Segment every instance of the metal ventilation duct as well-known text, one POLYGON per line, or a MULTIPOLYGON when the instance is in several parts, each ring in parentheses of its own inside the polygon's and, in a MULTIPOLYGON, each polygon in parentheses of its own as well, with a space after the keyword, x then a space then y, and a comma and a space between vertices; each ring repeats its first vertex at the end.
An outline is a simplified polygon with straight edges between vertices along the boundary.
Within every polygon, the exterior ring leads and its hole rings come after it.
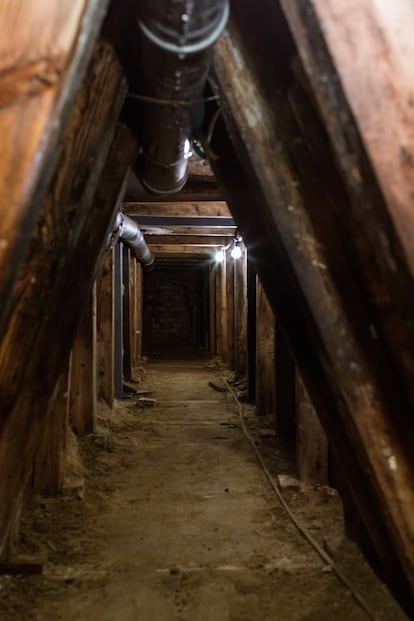
POLYGON ((188 158, 191 154, 190 141, 193 129, 200 122, 203 115, 203 105, 199 103, 203 96, 205 84, 210 64, 212 47, 226 25, 229 12, 228 0, 143 0, 141 4, 139 25, 142 36, 142 94, 146 99, 141 108, 142 113, 140 138, 142 145, 142 156, 138 162, 137 173, 143 185, 150 191, 161 194, 177 192, 183 187, 187 179, 188 158))
POLYGON ((146 243, 143 235, 136 222, 124 214, 118 213, 116 220, 114 235, 116 239, 120 240, 128 246, 143 266, 144 270, 149 271, 153 270, 154 258, 146 243))

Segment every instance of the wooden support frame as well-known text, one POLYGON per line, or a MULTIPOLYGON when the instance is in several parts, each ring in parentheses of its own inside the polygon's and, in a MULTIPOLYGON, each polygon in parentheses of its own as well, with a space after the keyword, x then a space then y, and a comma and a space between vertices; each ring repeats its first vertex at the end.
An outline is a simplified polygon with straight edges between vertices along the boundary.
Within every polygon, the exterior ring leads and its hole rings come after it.
MULTIPOLYGON (((262 14, 245 5, 219 41, 215 58, 215 78, 219 84, 227 128, 237 154, 218 130, 214 146, 221 159, 213 163, 217 177, 222 179, 232 195, 229 204, 247 245, 256 256, 259 274, 285 332, 341 467, 349 482, 353 500, 365 524, 384 568, 388 568, 394 587, 404 590, 410 582, 414 587, 414 554, 408 553, 414 540, 414 496, 411 485, 413 467, 410 449, 412 430, 407 413, 407 403, 401 394, 387 350, 370 329, 372 322, 364 295, 351 268, 335 228, 339 223, 323 207, 329 204, 323 186, 318 184, 315 164, 300 137, 300 132, 269 61, 275 54, 268 52, 260 56, 252 41, 251 22, 262 14), (344 286, 352 303, 351 309, 340 293, 344 286), (239 181, 245 176, 249 179, 253 192, 239 181)), ((276 38, 264 37, 263 41, 277 45, 276 38)))
POLYGON ((256 283, 257 288, 256 295, 256 316, 257 320, 256 329, 256 389, 255 393, 256 414, 260 416, 265 415, 276 416, 276 380, 275 357, 275 339, 276 323, 273 311, 271 307, 263 287, 259 278, 257 276, 256 283))
POLYGON ((47 425, 40 444, 35 456, 32 479, 32 493, 49 496, 59 494, 65 484, 67 448, 67 439, 69 427, 69 398, 70 376, 70 366, 68 360, 58 381, 54 394, 50 400, 47 425))
POLYGON ((114 387, 115 383, 114 376, 114 250, 111 246, 103 255, 100 263, 96 282, 97 284, 97 394, 98 398, 102 398, 112 409, 114 401, 114 387))
POLYGON ((97 341, 96 334, 96 287, 94 286, 85 302, 71 354, 70 386, 69 393, 70 397, 69 408, 71 425, 77 435, 81 436, 96 431, 97 407, 97 360, 96 345, 97 341))
POLYGON ((233 275, 234 277, 234 336, 235 358, 235 379, 239 380, 247 377, 248 371, 248 355, 247 332, 247 315, 248 311, 247 302, 247 257, 245 248, 243 246, 241 258, 237 259, 231 259, 234 263, 233 275))
POLYGON ((0 347, 0 388, 2 417, 0 427, 0 465, 3 475, 0 481, 0 557, 6 557, 12 550, 13 537, 21 510, 24 492, 44 427, 47 405, 71 348, 81 307, 93 282, 101 248, 107 237, 114 208, 119 196, 127 167, 136 153, 136 144, 129 132, 121 128, 115 135, 116 123, 126 92, 122 72, 110 46, 102 43, 97 48, 72 113, 60 155, 53 183, 39 215, 31 254, 16 288, 15 312, 0 347), (102 182, 95 194, 102 173, 102 182), (21 360, 27 360, 23 367, 21 360))
POLYGON ((7 149, 2 150, 0 163, 0 338, 13 308, 12 288, 22 262, 29 249, 33 225, 53 172, 57 154, 57 147, 62 137, 70 111, 83 77, 108 5, 109 0, 31 0, 30 4, 24 0, 15 0, 0 11, 0 31, 7 34, 0 43, 0 134, 7 149))

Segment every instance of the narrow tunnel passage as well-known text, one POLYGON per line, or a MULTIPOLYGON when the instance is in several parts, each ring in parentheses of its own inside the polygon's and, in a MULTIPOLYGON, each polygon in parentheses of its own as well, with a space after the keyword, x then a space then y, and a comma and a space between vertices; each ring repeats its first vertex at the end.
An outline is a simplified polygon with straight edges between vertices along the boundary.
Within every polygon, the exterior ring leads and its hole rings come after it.
MULTIPOLYGON (((131 385, 151 392, 146 397, 156 399, 151 407, 142 407, 138 394, 116 404, 114 411, 101 410, 99 422, 111 430, 108 435, 87 437, 82 448, 86 462, 87 500, 81 504, 77 498, 45 499, 27 515, 22 538, 49 549, 49 560, 43 575, 23 580, 1 578, 0 614, 5 621, 42 620, 163 621, 270 621, 275 619, 362 620, 369 618, 349 592, 301 536, 278 503, 242 431, 236 402, 216 372, 217 362, 203 356, 197 361, 151 360, 140 369, 140 383, 131 385)), ((283 494, 316 538, 332 550, 347 575, 358 588, 377 619, 400 621, 405 618, 381 583, 377 581, 353 545, 342 539, 342 521, 339 497, 330 488, 292 487, 287 484, 283 494)), ((290 464, 271 434, 256 434, 256 417, 245 407, 246 423, 265 457, 271 453, 273 461, 268 463, 274 475, 289 472, 290 464)))

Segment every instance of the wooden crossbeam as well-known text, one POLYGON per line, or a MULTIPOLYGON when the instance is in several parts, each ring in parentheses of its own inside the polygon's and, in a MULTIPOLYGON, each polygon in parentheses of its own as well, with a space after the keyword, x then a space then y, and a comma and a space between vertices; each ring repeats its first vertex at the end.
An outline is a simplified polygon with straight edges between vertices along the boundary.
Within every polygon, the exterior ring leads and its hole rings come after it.
POLYGON ((208 245, 219 246, 226 246, 233 237, 232 235, 228 236, 224 236, 194 235, 190 234, 184 235, 162 235, 145 233, 145 239, 148 245, 154 244, 159 245, 185 245, 204 246, 208 245))
POLYGON ((150 244, 149 247, 151 251, 155 255, 160 254, 183 255, 191 254, 200 255, 209 255, 213 256, 216 249, 220 248, 220 245, 215 246, 213 245, 196 245, 198 246, 190 245, 182 245, 166 244, 160 245, 154 244, 150 244))
POLYGON ((232 217, 226 202, 222 201, 199 201, 197 202, 178 202, 174 203, 168 202, 155 202, 151 203, 145 202, 123 202, 123 208, 124 212, 131 216, 135 215, 160 216, 177 216, 200 217, 215 216, 232 217))

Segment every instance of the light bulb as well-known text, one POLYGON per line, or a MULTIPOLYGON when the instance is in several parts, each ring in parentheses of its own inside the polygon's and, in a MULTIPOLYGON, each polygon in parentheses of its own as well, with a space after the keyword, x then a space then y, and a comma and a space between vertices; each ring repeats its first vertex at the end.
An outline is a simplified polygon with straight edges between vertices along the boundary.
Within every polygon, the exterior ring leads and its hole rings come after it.
POLYGON ((215 255, 215 261, 219 263, 223 262, 224 257, 223 255, 223 251, 218 249, 215 255))
POLYGON ((240 258, 242 253, 241 250, 240 246, 236 245, 235 245, 231 251, 231 255, 233 259, 238 259, 240 258))

